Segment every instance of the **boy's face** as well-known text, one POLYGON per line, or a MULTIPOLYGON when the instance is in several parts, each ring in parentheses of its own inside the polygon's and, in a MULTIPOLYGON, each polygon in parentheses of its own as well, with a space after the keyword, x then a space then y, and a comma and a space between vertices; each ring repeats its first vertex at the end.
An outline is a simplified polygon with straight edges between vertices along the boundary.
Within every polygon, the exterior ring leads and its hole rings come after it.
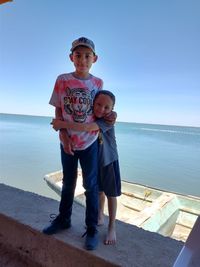
POLYGON ((113 107, 113 101, 110 97, 110 96, 102 94, 101 94, 95 99, 93 111, 95 116, 98 118, 101 118, 108 114, 112 111, 113 107))
POLYGON ((71 61, 74 63, 75 68, 75 72, 78 77, 83 78, 87 78, 90 69, 93 63, 95 63, 97 60, 97 55, 94 55, 93 51, 90 48, 82 46, 80 46, 76 48, 70 56, 71 61))

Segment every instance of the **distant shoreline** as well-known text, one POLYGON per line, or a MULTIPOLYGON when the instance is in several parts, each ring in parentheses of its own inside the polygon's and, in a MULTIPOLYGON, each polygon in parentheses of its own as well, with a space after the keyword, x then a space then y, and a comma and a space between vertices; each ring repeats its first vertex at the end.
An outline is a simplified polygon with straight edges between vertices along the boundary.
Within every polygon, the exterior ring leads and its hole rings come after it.
MULTIPOLYGON (((200 126, 188 125, 184 125, 168 124, 153 123, 139 122, 134 122, 120 121, 116 121, 119 123, 130 123, 139 124, 156 125, 160 126, 179 127, 185 127, 196 128, 200 128, 200 126)), ((9 113, 1 113, 0 111, 0 115, 20 116, 24 116, 37 117, 51 118, 54 116, 41 115, 25 114, 9 113)))

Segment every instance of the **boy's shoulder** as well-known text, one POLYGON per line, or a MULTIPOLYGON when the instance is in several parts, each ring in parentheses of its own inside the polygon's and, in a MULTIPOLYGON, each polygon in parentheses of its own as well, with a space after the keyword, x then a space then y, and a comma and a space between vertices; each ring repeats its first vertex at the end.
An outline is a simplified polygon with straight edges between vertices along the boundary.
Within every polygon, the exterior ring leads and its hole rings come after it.
POLYGON ((90 75, 90 80, 93 80, 96 84, 100 86, 101 89, 103 86, 103 80, 102 79, 91 74, 90 75))
POLYGON ((59 75, 58 74, 57 80, 67 80, 71 78, 72 78, 72 73, 64 73, 59 75))
POLYGON ((101 131, 102 132, 104 133, 111 130, 114 131, 114 125, 109 124, 103 119, 105 118, 99 118, 95 120, 95 122, 99 127, 101 131))
POLYGON ((57 82, 60 82, 72 80, 77 80, 85 82, 90 81, 91 81, 97 85, 98 85, 98 87, 102 88, 103 86, 103 81, 102 79, 91 74, 90 74, 89 78, 85 80, 76 78, 77 77, 74 77, 73 73, 63 73, 65 74, 60 74, 57 78, 57 82))
POLYGON ((103 82, 102 78, 95 76, 91 74, 91 78, 93 78, 99 80, 103 82))
MULTIPOLYGON (((69 72, 71 73, 64 73, 57 76, 57 79, 62 79, 60 80, 64 79, 69 79, 70 78, 79 79, 77 78, 73 75, 73 72, 69 72)), ((89 76, 88 80, 93 79, 104 81, 102 79, 98 77, 93 75, 94 74, 89 74, 89 76)))

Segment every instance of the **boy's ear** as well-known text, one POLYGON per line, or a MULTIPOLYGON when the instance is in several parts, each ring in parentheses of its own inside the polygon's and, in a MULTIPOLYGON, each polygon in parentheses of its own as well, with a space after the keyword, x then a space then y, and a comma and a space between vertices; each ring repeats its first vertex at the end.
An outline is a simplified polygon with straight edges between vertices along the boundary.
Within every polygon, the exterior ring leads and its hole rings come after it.
POLYGON ((72 54, 73 53, 69 54, 69 57, 72 62, 73 62, 73 58, 72 54))
POLYGON ((94 63, 98 60, 98 56, 96 54, 94 57, 93 63, 94 63))

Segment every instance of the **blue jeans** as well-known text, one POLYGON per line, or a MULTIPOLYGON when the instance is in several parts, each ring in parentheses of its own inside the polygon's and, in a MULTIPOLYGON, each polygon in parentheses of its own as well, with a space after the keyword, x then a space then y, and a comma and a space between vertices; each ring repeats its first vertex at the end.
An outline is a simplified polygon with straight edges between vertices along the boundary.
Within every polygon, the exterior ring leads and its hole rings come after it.
POLYGON ((66 220, 70 220, 71 218, 73 201, 77 178, 78 160, 79 160, 82 171, 83 179, 83 186, 85 190, 86 202, 86 208, 85 221, 87 228, 92 226, 96 227, 98 219, 98 185, 97 181, 98 167, 98 143, 96 140, 91 146, 84 150, 79 150, 74 152, 74 156, 68 154, 64 152, 62 145, 61 146, 61 159, 63 171, 63 185, 62 189, 60 205, 59 207, 60 217, 66 220))

